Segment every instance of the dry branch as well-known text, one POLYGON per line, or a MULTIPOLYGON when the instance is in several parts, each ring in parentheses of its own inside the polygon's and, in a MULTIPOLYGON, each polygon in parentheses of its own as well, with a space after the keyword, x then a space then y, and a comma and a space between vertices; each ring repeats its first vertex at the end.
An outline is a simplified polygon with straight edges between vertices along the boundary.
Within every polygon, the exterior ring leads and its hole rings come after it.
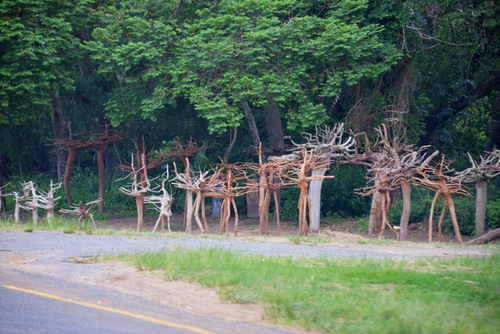
POLYGON ((186 190, 186 198, 187 210, 185 210, 186 218, 186 232, 191 232, 192 228, 192 218, 194 217, 201 231, 204 233, 209 230, 205 212, 205 193, 209 191, 207 187, 207 180, 206 178, 209 172, 201 172, 197 175, 191 175, 189 159, 186 159, 186 168, 185 173, 178 173, 176 165, 174 162, 174 168, 176 176, 172 184, 179 188, 186 190), (199 217, 200 204, 202 208, 202 214, 204 227, 199 217), (193 193, 197 194, 193 205, 193 193))
POLYGON ((167 218, 167 224, 169 234, 171 232, 170 223, 170 218, 172 215, 171 209, 172 205, 173 197, 166 191, 165 186, 166 181, 168 181, 169 177, 168 166, 166 171, 162 176, 162 185, 160 190, 162 195, 154 195, 148 196, 144 198, 144 204, 152 204, 157 212, 159 212, 159 216, 157 221, 152 232, 154 233, 161 222, 161 232, 164 232, 165 222, 165 218, 167 218), (165 177, 165 173, 168 175, 165 177))
POLYGON ((232 205, 235 216, 235 225, 234 230, 235 236, 237 236, 238 226, 238 212, 234 198, 243 195, 248 192, 246 186, 242 185, 242 181, 248 179, 246 174, 244 165, 236 164, 229 164, 222 160, 221 166, 216 168, 206 184, 207 196, 224 198, 223 199, 220 216, 220 231, 221 235, 225 231, 228 236, 229 232, 229 219, 231 215, 231 207, 232 205))
POLYGON ((299 215, 299 236, 307 236, 309 229, 309 224, 307 218, 307 209, 309 209, 309 215, 311 218, 311 205, 308 194, 308 186, 310 181, 329 179, 333 178, 335 176, 308 176, 313 170, 318 169, 326 168, 329 163, 324 161, 316 156, 312 150, 308 152, 305 148, 302 152, 302 157, 301 161, 294 162, 290 162, 287 170, 282 175, 282 177, 296 184, 301 190, 298 203, 299 215))
POLYGON ((500 157, 498 156, 499 150, 492 152, 486 152, 481 158, 481 162, 478 164, 468 153, 468 156, 472 166, 461 172, 457 172, 456 175, 463 183, 474 183, 476 188, 476 201, 475 224, 475 231, 477 235, 482 235, 484 231, 486 211, 488 183, 490 179, 500 174, 500 157))
POLYGON ((13 193, 15 197, 15 202, 14 219, 15 223, 19 223, 20 221, 19 217, 20 211, 23 207, 23 202, 29 200, 29 195, 33 182, 31 181, 29 182, 25 182, 21 183, 22 189, 22 195, 21 195, 17 192, 13 192, 13 193))
POLYGON ((51 181, 49 190, 46 192, 40 190, 39 193, 40 191, 39 201, 42 202, 38 205, 42 208, 46 210, 47 214, 47 220, 49 221, 54 218, 54 214, 55 202, 60 199, 60 197, 54 198, 54 195, 57 190, 62 186, 62 182, 55 185, 54 185, 52 181, 51 181))
POLYGON ((277 193, 281 187, 291 185, 291 182, 285 182, 280 176, 288 166, 289 162, 270 161, 263 164, 262 151, 261 144, 257 149, 259 160, 259 164, 250 163, 246 164, 246 168, 254 172, 255 177, 248 177, 246 181, 247 192, 259 192, 259 218, 260 222, 259 227, 259 234, 269 234, 269 212, 271 196, 274 198, 276 209, 276 214, 278 234, 280 234, 280 217, 279 202, 277 193))
POLYGON ((81 223, 87 218, 91 218, 94 228, 97 228, 92 214, 91 211, 97 203, 98 204, 101 200, 102 199, 97 199, 97 200, 90 202, 86 203, 85 205, 81 202, 77 205, 72 205, 71 208, 73 209, 60 209, 59 212, 64 213, 76 215, 78 217, 78 221, 81 223))
POLYGON ((441 242, 442 236, 441 227, 446 209, 449 208, 449 210, 455 231, 456 236, 459 243, 463 245, 456 217, 455 208, 452 198, 452 194, 460 194, 470 196, 468 192, 462 188, 462 186, 460 178, 445 174, 453 172, 449 167, 450 163, 446 161, 444 155, 443 155, 440 163, 433 167, 424 167, 419 170, 419 177, 414 177, 415 183, 427 189, 434 191, 435 195, 431 207, 429 222, 429 242, 432 242, 432 232, 433 216, 435 205, 439 197, 441 197, 443 202, 443 208, 438 225, 439 242, 441 242))
POLYGON ((133 153, 130 166, 131 171, 125 178, 117 180, 118 181, 128 178, 132 181, 125 187, 120 187, 119 191, 128 196, 132 196, 136 199, 137 213, 138 220, 137 221, 137 226, 136 230, 140 232, 142 231, 144 216, 144 199, 147 192, 151 190, 150 187, 150 182, 148 178, 146 164, 146 155, 144 152, 136 154, 139 159, 137 163, 138 165, 137 167, 134 163, 134 157, 133 153))
POLYGON ((68 155, 64 179, 64 187, 66 199, 70 203, 72 202, 69 187, 69 179, 70 177, 72 164, 78 150, 90 148, 97 150, 98 165, 99 171, 99 194, 101 201, 99 204, 99 211, 104 213, 104 198, 105 182, 104 159, 104 152, 108 149, 109 145, 118 141, 123 140, 122 132, 120 131, 110 129, 110 125, 106 122, 104 132, 98 135, 91 133, 84 132, 76 135, 71 132, 71 122, 68 122, 68 129, 69 137, 66 139, 52 139, 52 145, 58 147, 52 152, 54 153, 65 150, 68 151, 68 155))

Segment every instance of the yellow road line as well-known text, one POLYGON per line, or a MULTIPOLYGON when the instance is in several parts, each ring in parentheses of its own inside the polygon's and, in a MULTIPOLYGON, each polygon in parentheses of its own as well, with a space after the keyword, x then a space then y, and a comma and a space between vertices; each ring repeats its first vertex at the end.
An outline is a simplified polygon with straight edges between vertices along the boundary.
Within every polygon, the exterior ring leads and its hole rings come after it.
POLYGON ((13 286, 1 286, 5 288, 33 294, 44 297, 49 298, 56 300, 79 305, 87 307, 92 308, 123 315, 141 320, 163 325, 182 329, 190 331, 194 333, 205 334, 215 334, 215 333, 194 327, 190 326, 182 325, 157 319, 152 317, 136 314, 130 312, 102 306, 91 304, 91 303, 75 301, 70 299, 60 297, 41 292, 36 291, 13 286))

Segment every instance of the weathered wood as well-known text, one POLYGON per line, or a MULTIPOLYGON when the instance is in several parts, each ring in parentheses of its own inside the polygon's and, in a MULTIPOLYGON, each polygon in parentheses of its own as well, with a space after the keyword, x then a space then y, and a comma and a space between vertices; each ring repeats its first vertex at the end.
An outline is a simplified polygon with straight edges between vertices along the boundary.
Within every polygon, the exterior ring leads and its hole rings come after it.
MULTIPOLYGON (((323 176, 328 169, 331 161, 336 159, 340 159, 343 155, 353 151, 355 140, 353 136, 344 136, 344 123, 338 123, 332 128, 326 126, 322 128, 316 127, 316 131, 314 134, 306 133, 302 133, 302 137, 307 141, 304 143, 298 144, 291 140, 295 147, 294 152, 289 157, 293 159, 294 155, 298 160, 303 149, 314 151, 312 152, 325 163, 325 167, 312 171, 312 176, 323 176)), ((321 208, 321 192, 323 177, 316 180, 312 180, 309 187, 308 196, 311 206, 310 227, 313 232, 318 232, 320 228, 321 208)))
POLYGON ((167 171, 163 174, 167 174, 167 176, 162 175, 162 186, 160 190, 161 195, 156 195, 148 196, 143 199, 146 204, 152 204, 157 212, 159 212, 159 216, 154 227, 152 231, 154 233, 157 229, 159 224, 161 223, 161 231, 163 234, 165 227, 165 218, 167 218, 167 222, 168 232, 171 232, 170 222, 170 218, 172 214, 171 210, 173 198, 167 191, 165 188, 165 184, 169 177, 168 169, 167 167, 167 171))
POLYGON ((231 207, 232 205, 235 217, 234 230, 234 235, 237 237, 239 216, 234 198, 246 194, 248 191, 247 187, 241 184, 243 180, 247 180, 247 176, 245 172, 245 165, 239 164, 229 164, 225 161, 221 161, 221 165, 215 169, 212 175, 208 179, 206 184, 207 192, 207 196, 219 197, 223 199, 220 214, 220 233, 223 234, 225 230, 227 236, 229 233, 229 221, 231 214, 231 207))
MULTIPOLYGON (((372 203, 372 209, 370 213, 369 235, 375 234, 380 223, 388 218, 388 211, 385 212, 385 217, 380 212, 384 209, 380 203, 382 196, 376 195, 379 190, 385 193, 387 186, 389 191, 401 186, 403 198, 403 211, 400 221, 400 232, 399 237, 401 241, 407 240, 408 232, 408 225, 411 208, 411 188, 410 181, 420 168, 427 166, 430 162, 439 152, 436 151, 428 156, 426 155, 427 145, 414 150, 414 146, 402 142, 402 138, 391 136, 385 123, 374 129, 379 134, 376 143, 372 149, 366 133, 352 134, 354 138, 364 138, 364 153, 360 155, 357 140, 355 145, 354 154, 350 154, 346 155, 346 163, 360 164, 370 167, 368 177, 373 186, 363 188, 367 194, 373 194, 372 203)), ((380 235, 382 231, 378 231, 380 235)))
POLYGON ((450 163, 446 161, 443 154, 440 163, 433 167, 426 166, 418 170, 419 177, 414 179, 416 184, 433 191, 436 193, 432 202, 429 220, 429 242, 432 242, 432 226, 433 212, 438 198, 441 197, 444 203, 442 213, 438 227, 439 239, 441 243, 441 228, 440 228, 444 214, 447 207, 451 217, 457 239, 460 244, 463 243, 461 238, 454 205, 452 198, 452 194, 460 194, 470 196, 470 195, 467 191, 463 189, 459 178, 455 176, 446 175, 446 172, 452 172, 449 168, 450 163))
POLYGON ((172 184, 179 188, 186 190, 185 212, 186 232, 192 233, 192 219, 194 218, 200 229, 203 233, 207 232, 208 228, 205 211, 205 193, 209 191, 206 177, 209 172, 202 172, 192 175, 190 167, 189 159, 185 158, 186 166, 185 173, 178 173, 176 165, 174 162, 174 169, 176 176, 172 184), (202 210, 203 225, 199 217, 200 205, 202 210), (196 198, 193 204, 193 194, 196 194, 196 198))
POLYGON ((464 183, 474 183, 476 187, 476 203, 475 226, 475 231, 477 235, 482 235, 484 232, 485 218, 487 199, 487 191, 489 180, 494 177, 500 174, 500 150, 496 150, 492 152, 487 152, 481 157, 481 161, 479 164, 473 160, 469 153, 468 156, 472 166, 461 172, 456 173, 457 177, 464 183))
POLYGON ((287 167, 290 162, 288 161, 277 161, 273 160, 263 163, 262 148, 260 144, 256 151, 259 157, 259 164, 247 163, 245 168, 247 168, 255 173, 255 175, 247 178, 246 186, 248 193, 254 193, 258 200, 259 230, 259 234, 269 234, 269 212, 271 197, 275 199, 277 230, 280 235, 280 212, 278 195, 277 194, 281 187, 293 184, 282 180, 280 176, 287 167))
POLYGON ((129 183, 128 188, 122 187, 119 188, 119 191, 128 196, 132 196, 136 199, 137 213, 137 224, 136 231, 141 232, 143 227, 144 213, 144 199, 146 195, 150 190, 150 181, 148 178, 146 164, 146 152, 137 153, 138 163, 137 161, 137 167, 134 162, 134 156, 132 153, 131 165, 130 163, 131 171, 125 178, 130 178, 131 182, 129 183))
POLYGON ((308 208, 309 210, 309 217, 311 217, 311 205, 308 193, 308 186, 310 181, 332 178, 335 176, 323 176, 319 175, 313 176, 309 176, 310 172, 316 169, 323 169, 327 167, 328 162, 323 162, 321 158, 314 154, 313 150, 309 151, 309 153, 305 148, 302 152, 302 160, 299 162, 291 162, 289 165, 289 169, 282 173, 282 177, 296 184, 300 188, 300 192, 298 204, 299 214, 299 236, 307 236, 309 229, 309 224, 307 218, 308 208))
POLYGON ((471 245, 480 244, 492 241, 494 241, 499 238, 500 238, 500 228, 499 228, 485 234, 466 243, 467 245, 471 245))
POLYGON ((80 202, 79 205, 75 205, 71 206, 71 209, 62 209, 58 212, 76 215, 78 218, 78 220, 81 224, 86 218, 90 218, 92 221, 94 228, 97 228, 95 221, 91 212, 95 205, 99 203, 101 201, 100 199, 93 201, 83 204, 83 202, 80 202))
POLYGON ((105 187, 104 166, 104 154, 108 148, 109 145, 118 141, 123 140, 121 136, 121 131, 111 130, 109 124, 105 124, 105 129, 103 133, 98 135, 82 133, 74 135, 71 130, 71 122, 68 122, 68 129, 69 137, 66 139, 52 139, 53 145, 57 147, 52 153, 57 153, 63 151, 68 151, 68 156, 64 176, 64 185, 65 195, 68 203, 72 203, 69 187, 69 181, 73 162, 78 150, 91 148, 97 150, 99 174, 99 194, 101 202, 99 205, 99 212, 104 212, 104 191, 105 187))

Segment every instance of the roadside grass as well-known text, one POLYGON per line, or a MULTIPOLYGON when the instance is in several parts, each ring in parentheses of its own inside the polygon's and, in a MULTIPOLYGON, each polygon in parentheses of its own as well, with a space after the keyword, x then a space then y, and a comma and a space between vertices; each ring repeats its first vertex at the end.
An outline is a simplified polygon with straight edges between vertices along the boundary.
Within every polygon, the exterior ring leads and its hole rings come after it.
POLYGON ((165 252, 148 252, 122 256, 122 260, 130 261, 140 270, 163 270, 167 280, 195 281, 205 286, 217 289, 223 299, 239 303, 264 303, 266 312, 264 316, 279 324, 300 326, 308 330, 316 330, 326 333, 496 333, 500 327, 500 253, 481 258, 457 258, 449 260, 420 260, 414 263, 407 262, 346 259, 273 258, 256 255, 249 256, 215 248, 195 250, 178 249, 165 252))

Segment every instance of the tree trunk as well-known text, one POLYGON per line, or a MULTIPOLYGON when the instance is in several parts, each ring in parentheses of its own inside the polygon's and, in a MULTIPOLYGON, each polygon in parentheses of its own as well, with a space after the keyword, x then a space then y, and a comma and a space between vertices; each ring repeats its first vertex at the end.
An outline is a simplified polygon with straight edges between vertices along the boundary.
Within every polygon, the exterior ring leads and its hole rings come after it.
MULTIPOLYGON (((309 199, 311 204, 311 208, 310 227, 312 232, 319 232, 320 228, 321 212, 321 191, 322 187, 323 179, 319 180, 314 180, 310 182, 309 189, 309 199)), ((316 169, 311 172, 312 176, 324 176, 327 170, 328 169, 316 169)))
POLYGON ((403 209, 400 221, 400 241, 406 241, 408 237, 408 226, 410 217, 411 209, 411 187, 410 180, 405 179, 400 182, 401 186, 403 199, 403 209))
POLYGON ((485 222, 485 218, 487 199, 487 192, 488 180, 482 180, 482 179, 476 182, 476 202, 475 225, 475 232, 477 236, 481 236, 484 232, 485 222))
POLYGON ((450 195, 449 194, 446 198, 447 202, 448 202, 450 214, 452 219, 452 221, 455 231, 456 237, 460 245, 464 244, 463 243, 459 229, 458 223, 456 218, 456 214, 454 204, 450 195))
POLYGON ((213 197, 212 200, 212 210, 211 219, 215 219, 220 218, 221 210, 222 202, 223 204, 223 199, 219 197, 213 197))
POLYGON ((272 97, 267 99, 268 103, 263 109, 265 114, 266 127, 268 133, 269 145, 272 147, 280 147, 284 145, 284 134, 281 121, 279 108, 274 101, 272 97))
POLYGON ((246 214, 247 212, 247 217, 252 218, 260 217, 259 206, 259 191, 253 191, 255 192, 250 192, 246 194, 246 199, 247 207, 246 214))
POLYGON ((192 232, 192 228, 193 208, 193 191, 191 190, 186 190, 186 196, 185 205, 186 203, 185 214, 186 228, 185 232, 187 233, 191 233, 192 232))
MULTIPOLYGON (((59 91, 56 90, 53 94, 52 99, 53 102, 52 107, 53 111, 52 116, 52 123, 54 135, 54 139, 62 139, 66 138, 66 127, 62 110, 61 101, 59 91)), ((62 150, 56 153, 55 152, 56 162, 57 178, 59 181, 63 179, 64 171, 65 173, 66 155, 67 153, 62 150)), ((56 149, 60 148, 56 146, 56 149)))
POLYGON ((441 194, 438 192, 436 192, 432 202, 430 211, 429 220, 428 225, 429 223, 429 229, 428 234, 429 232, 429 243, 433 242, 432 241, 433 225, 433 216, 436 203, 438 199, 441 194))
POLYGON ((141 232, 143 228, 144 214, 144 196, 140 195, 142 196, 136 196, 137 214, 137 225, 136 230, 137 232, 141 232))
POLYGON ((485 234, 466 243, 468 245, 475 244, 479 244, 488 242, 500 238, 500 228, 489 232, 485 234))
POLYGON ((244 111, 245 118, 249 127, 253 145, 258 148, 261 141, 260 136, 250 107, 247 101, 243 101, 245 102, 242 102, 242 107, 244 111))
POLYGON ((76 150, 71 148, 70 148, 65 168, 64 181, 64 186, 65 196, 67 200, 68 203, 72 203, 72 201, 69 188, 69 181, 71 170, 72 164, 76 155, 76 150))
POLYGON ((104 205, 105 183, 105 172, 104 157, 104 153, 106 150, 105 148, 97 150, 97 155, 98 168, 99 176, 99 198, 100 200, 98 204, 98 210, 100 213, 104 213, 104 205))
POLYGON ((370 212, 368 231, 368 235, 371 236, 375 235, 379 233, 379 227, 381 223, 382 201, 381 196, 379 192, 375 192, 372 196, 372 200, 370 212))
MULTIPOLYGON (((266 127, 268 135, 269 146, 277 148, 284 146, 284 133, 280 116, 280 111, 278 107, 274 101, 272 97, 267 98, 268 105, 264 106, 263 109, 265 116, 266 127)), ((275 204, 277 208, 280 204, 280 191, 276 190, 276 195, 278 199, 278 203, 275 204)), ((275 217, 277 217, 276 212, 275 213, 275 217)))
MULTIPOLYGON (((5 186, 5 181, 7 178, 7 176, 6 157, 0 152, 0 188, 5 186)), ((6 198, 0 196, 0 213, 2 210, 5 211, 7 210, 6 203, 6 198)))

